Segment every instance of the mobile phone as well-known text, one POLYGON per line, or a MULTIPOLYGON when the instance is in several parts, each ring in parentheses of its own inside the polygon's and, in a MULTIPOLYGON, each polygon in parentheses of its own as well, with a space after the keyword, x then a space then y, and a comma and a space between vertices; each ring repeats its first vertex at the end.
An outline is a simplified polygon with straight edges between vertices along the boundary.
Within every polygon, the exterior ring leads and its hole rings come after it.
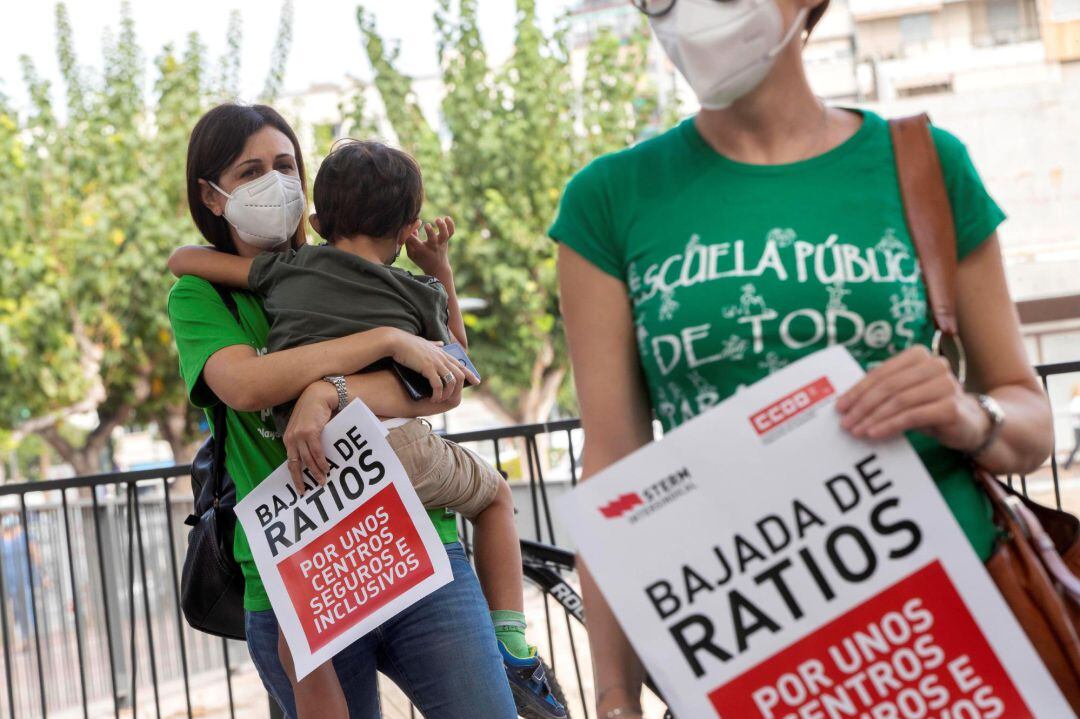
MULTIPOLYGON (((433 393, 429 380, 418 372, 397 363, 393 363, 392 367, 412 399, 416 401, 431 397, 433 393)), ((449 354, 478 378, 480 374, 459 343, 452 343, 441 348, 449 354)), ((467 380, 467 386, 472 386, 473 382, 467 380)))

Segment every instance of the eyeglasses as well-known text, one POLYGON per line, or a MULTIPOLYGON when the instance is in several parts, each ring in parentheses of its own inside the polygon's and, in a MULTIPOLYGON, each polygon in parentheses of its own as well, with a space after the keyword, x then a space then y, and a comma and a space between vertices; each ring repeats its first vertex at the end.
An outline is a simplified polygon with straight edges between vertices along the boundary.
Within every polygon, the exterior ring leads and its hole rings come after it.
MULTIPOLYGON (((677 0, 633 0, 633 5, 644 14, 650 17, 660 17, 669 13, 673 8, 677 0)), ((729 2, 732 0, 715 0, 719 2, 729 2)))

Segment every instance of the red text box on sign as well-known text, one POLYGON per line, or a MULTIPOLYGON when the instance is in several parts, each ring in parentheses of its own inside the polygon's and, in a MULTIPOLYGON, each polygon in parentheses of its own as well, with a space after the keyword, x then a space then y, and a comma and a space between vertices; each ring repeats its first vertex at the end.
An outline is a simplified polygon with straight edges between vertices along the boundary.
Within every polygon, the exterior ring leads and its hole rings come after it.
POLYGON ((726 719, 831 719, 837 716, 866 718, 919 716, 929 719, 980 717, 987 719, 1035 719, 939 562, 935 561, 708 694, 717 716, 726 719))
POLYGON ((390 602, 435 574, 432 562, 395 486, 390 485, 308 545, 276 564, 313 653, 390 602), (378 549, 363 551, 360 544, 367 538, 357 535, 357 529, 372 525, 374 519, 380 538, 378 549), (319 596, 333 599, 332 622, 326 621, 327 611, 316 612, 311 603, 319 596), (327 557, 332 553, 335 557, 318 564, 317 556, 327 557), (393 538, 382 542, 383 529, 393 538), (329 574, 320 573, 329 566, 329 574))

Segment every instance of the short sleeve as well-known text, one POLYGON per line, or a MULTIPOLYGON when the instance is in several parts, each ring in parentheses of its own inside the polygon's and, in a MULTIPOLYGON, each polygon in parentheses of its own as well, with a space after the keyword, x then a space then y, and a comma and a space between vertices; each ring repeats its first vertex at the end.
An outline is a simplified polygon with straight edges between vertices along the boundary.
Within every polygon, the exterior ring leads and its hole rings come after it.
POLYGON ((941 163, 956 225, 958 257, 962 260, 984 242, 1005 219, 1006 215, 990 195, 980 177, 965 145, 957 137, 946 131, 935 127, 932 132, 941 163))
POLYGON ((279 276, 281 269, 297 255, 294 249, 286 252, 264 252, 254 257, 251 264, 248 277, 248 285, 253 292, 264 296, 268 294, 273 284, 279 276))
POLYGON ((610 162, 610 155, 595 160, 576 174, 566 186, 560 204, 557 216, 548 233, 552 239, 572 249, 598 268, 620 280, 625 280, 625 264, 622 250, 615 239, 611 201, 607 178, 607 167, 610 162))
POLYGON ((198 407, 206 408, 216 403, 217 399, 203 381, 202 374, 206 362, 216 352, 226 347, 238 345, 256 346, 240 326, 211 284, 193 276, 183 276, 173 286, 168 299, 168 312, 179 357, 180 369, 191 402, 198 407))
POLYGON ((411 276, 412 280, 426 286, 422 294, 424 302, 420 309, 424 326, 423 333, 426 339, 436 341, 451 342, 452 338, 449 331, 449 312, 448 295, 444 286, 440 281, 433 277, 427 276, 411 276))

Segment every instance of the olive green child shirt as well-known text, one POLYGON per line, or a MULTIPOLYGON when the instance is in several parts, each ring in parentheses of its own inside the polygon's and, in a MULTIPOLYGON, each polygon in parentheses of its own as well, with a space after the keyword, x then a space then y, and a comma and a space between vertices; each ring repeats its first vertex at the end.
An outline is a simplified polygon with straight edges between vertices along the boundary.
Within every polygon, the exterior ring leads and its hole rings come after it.
MULTIPOLYGON (((209 426, 213 427, 212 408, 219 401, 202 379, 203 368, 210 357, 223 348, 236 345, 249 345, 261 354, 266 353, 269 324, 259 299, 251 293, 239 291, 232 292, 238 310, 239 324, 234 318, 212 285, 204 280, 193 276, 183 276, 170 291, 168 309, 180 362, 180 369, 191 403, 204 410, 209 426)), ((238 500, 242 499, 257 485, 286 460, 286 454, 269 409, 259 412, 241 412, 227 409, 226 467, 236 486, 238 500)), ((269 610, 271 606, 241 526, 237 523, 233 551, 245 577, 244 608, 249 611, 269 610)), ((443 543, 458 541, 455 515, 440 509, 428 511, 443 543)))

